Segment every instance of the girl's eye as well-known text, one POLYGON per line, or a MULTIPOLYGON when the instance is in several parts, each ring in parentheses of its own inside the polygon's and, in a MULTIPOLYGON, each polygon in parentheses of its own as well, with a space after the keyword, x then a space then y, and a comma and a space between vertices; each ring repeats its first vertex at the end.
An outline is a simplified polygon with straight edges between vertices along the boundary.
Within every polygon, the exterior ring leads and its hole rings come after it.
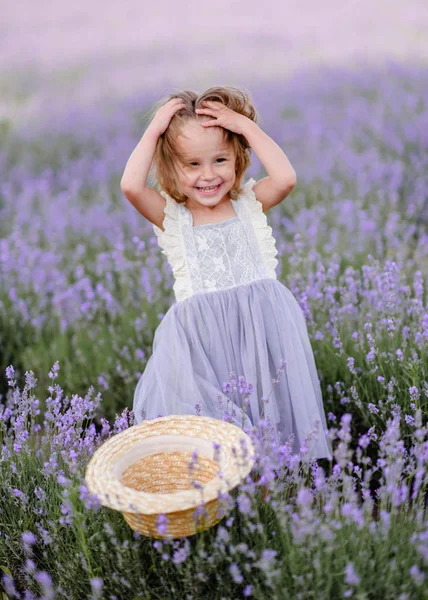
MULTIPOLYGON (((216 160, 218 161, 224 161, 227 159, 223 158, 219 158, 219 159, 216 160)), ((189 164, 192 166, 196 165, 199 163, 193 162, 189 164)))

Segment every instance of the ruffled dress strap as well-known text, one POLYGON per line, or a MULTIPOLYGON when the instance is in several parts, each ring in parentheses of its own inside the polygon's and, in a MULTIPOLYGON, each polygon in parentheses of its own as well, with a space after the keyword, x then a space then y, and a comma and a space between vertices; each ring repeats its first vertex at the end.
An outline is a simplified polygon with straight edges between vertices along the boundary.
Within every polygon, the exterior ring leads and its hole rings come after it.
POLYGON ((153 225, 153 229, 158 239, 158 243, 161 248, 161 253, 165 255, 172 269, 175 280, 173 287, 176 299, 179 300, 192 295, 192 288, 188 265, 186 259, 186 251, 182 229, 183 222, 183 218, 182 206, 163 190, 159 193, 166 199, 166 204, 164 210, 165 215, 163 223, 164 231, 155 225, 153 225))
POLYGON ((241 186, 242 192, 239 202, 244 201, 245 207, 249 214, 257 240, 263 259, 265 265, 268 270, 271 277, 276 278, 276 268, 278 261, 276 257, 278 253, 272 231, 272 227, 268 224, 266 215, 263 211, 263 205, 256 197, 253 188, 256 182, 255 178, 251 178, 241 186))

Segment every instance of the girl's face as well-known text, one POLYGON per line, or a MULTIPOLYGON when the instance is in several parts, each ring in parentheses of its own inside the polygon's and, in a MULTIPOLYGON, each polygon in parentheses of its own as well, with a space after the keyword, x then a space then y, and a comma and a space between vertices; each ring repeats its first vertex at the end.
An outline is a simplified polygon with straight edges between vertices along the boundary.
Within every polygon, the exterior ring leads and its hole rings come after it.
POLYGON ((232 146, 223 140, 224 132, 220 126, 203 127, 201 123, 205 120, 211 120, 204 115, 204 119, 189 120, 186 124, 182 126, 177 141, 177 147, 180 153, 178 160, 177 179, 177 184, 181 192, 187 196, 186 206, 197 209, 202 207, 213 208, 223 201, 228 199, 227 194, 234 184, 236 175, 235 168, 235 156, 232 146), (201 189, 206 187, 213 188, 213 191, 201 189))

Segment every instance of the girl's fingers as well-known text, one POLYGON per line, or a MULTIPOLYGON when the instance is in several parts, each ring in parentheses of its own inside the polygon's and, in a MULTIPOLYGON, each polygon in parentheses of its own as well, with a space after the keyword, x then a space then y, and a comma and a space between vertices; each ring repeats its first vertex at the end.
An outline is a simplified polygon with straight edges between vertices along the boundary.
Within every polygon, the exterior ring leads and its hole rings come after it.
POLYGON ((212 111, 216 111, 220 110, 221 107, 216 105, 213 102, 212 104, 207 106, 207 105, 204 104, 204 106, 197 108, 196 111, 206 111, 204 110, 212 111))

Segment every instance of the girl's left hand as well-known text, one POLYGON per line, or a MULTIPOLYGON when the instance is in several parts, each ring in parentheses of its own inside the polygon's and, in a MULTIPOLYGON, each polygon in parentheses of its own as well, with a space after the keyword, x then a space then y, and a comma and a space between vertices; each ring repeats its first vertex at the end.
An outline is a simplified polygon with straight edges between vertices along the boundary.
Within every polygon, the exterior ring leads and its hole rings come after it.
POLYGON ((206 114, 215 117, 215 119, 200 123, 203 127, 220 126, 233 132, 240 134, 242 134, 245 124, 249 119, 244 115, 237 113, 220 102, 216 101, 204 101, 203 104, 205 108, 199 108, 194 111, 198 114, 206 114))

